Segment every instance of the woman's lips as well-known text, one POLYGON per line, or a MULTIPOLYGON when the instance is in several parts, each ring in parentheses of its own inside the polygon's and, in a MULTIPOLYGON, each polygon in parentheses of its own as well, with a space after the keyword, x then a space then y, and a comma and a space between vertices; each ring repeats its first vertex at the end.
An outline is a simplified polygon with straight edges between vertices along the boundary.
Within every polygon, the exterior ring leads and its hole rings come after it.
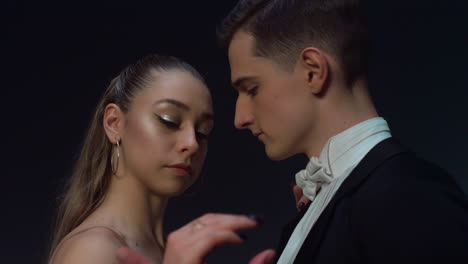
POLYGON ((175 172, 177 174, 183 176, 190 175, 191 173, 191 167, 189 165, 181 164, 175 164, 177 165, 172 165, 167 167, 169 168, 175 172))
POLYGON ((174 167, 170 167, 176 174, 180 175, 185 176, 189 175, 189 173, 186 169, 174 167))

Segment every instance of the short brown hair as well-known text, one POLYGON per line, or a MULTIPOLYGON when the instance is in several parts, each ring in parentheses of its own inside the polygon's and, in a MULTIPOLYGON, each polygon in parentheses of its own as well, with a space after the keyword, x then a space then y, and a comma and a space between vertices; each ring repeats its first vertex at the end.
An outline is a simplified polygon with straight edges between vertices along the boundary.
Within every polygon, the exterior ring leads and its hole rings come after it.
POLYGON ((360 0, 240 0, 230 13, 224 20, 218 30, 218 36, 222 44, 227 48, 236 32, 242 30, 253 35, 255 42, 254 55, 257 56, 270 58, 279 65, 283 65, 290 70, 295 64, 300 53, 303 49, 312 45, 332 55, 339 61, 348 83, 353 83, 357 78, 367 77, 367 29, 365 21, 362 16, 360 0))

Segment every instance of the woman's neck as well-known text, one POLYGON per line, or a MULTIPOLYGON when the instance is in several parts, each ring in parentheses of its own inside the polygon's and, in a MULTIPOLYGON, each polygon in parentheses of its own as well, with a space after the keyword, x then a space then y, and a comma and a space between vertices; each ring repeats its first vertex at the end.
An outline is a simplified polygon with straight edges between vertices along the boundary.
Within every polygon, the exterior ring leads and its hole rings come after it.
POLYGON ((102 204, 96 210, 88 219, 88 224, 106 224, 116 229, 121 232, 130 247, 143 249, 156 247, 164 248, 163 229, 163 221, 167 198, 159 197, 153 194, 140 182, 133 177, 121 177, 113 176, 107 193, 102 204))

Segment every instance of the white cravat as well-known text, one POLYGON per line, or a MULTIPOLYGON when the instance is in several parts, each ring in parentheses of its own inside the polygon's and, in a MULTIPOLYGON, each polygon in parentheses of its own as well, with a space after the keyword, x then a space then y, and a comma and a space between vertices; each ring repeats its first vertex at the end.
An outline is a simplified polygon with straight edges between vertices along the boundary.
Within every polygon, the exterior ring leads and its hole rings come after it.
POLYGON ((306 237, 342 183, 357 165, 372 148, 384 139, 391 137, 390 131, 387 123, 382 117, 378 117, 367 120, 356 125, 329 139, 321 153, 319 158, 312 157, 307 165, 306 169, 302 170, 296 174, 296 181, 298 186, 302 188, 304 195, 313 202, 296 227, 290 238, 277 263, 280 264, 289 264, 293 263, 306 237))
POLYGON ((312 157, 308 163, 306 169, 302 170, 296 174, 296 182, 298 186, 302 189, 304 195, 311 201, 313 201, 322 184, 330 183, 333 179, 333 175, 331 173, 330 164, 327 163, 323 164, 318 158, 312 157))

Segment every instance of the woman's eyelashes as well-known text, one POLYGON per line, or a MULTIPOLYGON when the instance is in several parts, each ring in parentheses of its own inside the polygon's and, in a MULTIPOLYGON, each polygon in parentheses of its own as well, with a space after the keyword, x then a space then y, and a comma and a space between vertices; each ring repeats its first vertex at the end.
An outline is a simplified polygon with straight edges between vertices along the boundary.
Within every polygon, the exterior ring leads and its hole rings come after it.
POLYGON ((158 118, 161 123, 167 127, 171 129, 178 129, 180 126, 179 122, 175 121, 177 120, 168 115, 159 115, 155 114, 158 118))
POLYGON ((196 133, 197 138, 200 140, 206 140, 210 137, 209 136, 211 129, 208 128, 204 126, 200 126, 202 127, 197 128, 196 133))
MULTIPOLYGON (((164 115, 155 114, 155 115, 162 124, 168 128, 173 130, 177 130, 180 129, 180 125, 181 125, 179 121, 169 115, 164 115)), ((208 139, 209 133, 209 132, 202 131, 200 130, 201 131, 196 131, 196 137, 201 140, 205 140, 208 139)))
POLYGON ((196 132, 197 138, 199 138, 201 140, 207 140, 209 136, 209 134, 204 132, 198 131, 196 132))

